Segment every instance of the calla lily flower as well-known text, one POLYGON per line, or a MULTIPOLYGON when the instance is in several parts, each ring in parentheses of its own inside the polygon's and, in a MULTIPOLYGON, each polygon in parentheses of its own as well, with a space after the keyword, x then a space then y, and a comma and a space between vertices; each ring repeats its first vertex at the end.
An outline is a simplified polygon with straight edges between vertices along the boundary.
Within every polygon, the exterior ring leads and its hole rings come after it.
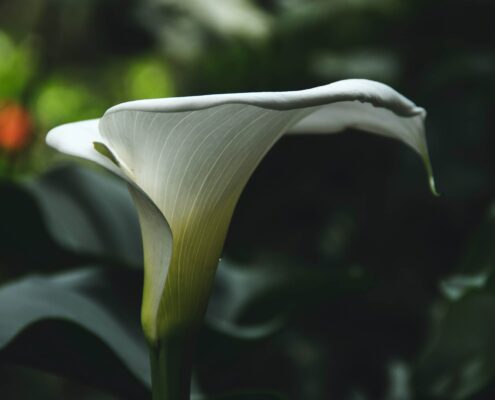
MULTIPOLYGON (((142 326, 152 348, 160 347, 172 332, 184 332, 200 323, 204 314, 213 280, 233 211, 243 189, 251 175, 264 156, 282 135, 293 133, 338 133, 350 127, 400 140, 418 153, 425 164, 429 176, 431 188, 435 192, 424 131, 425 111, 386 85, 369 80, 345 80, 303 91, 226 94, 132 101, 112 107, 99 119, 62 125, 49 132, 46 143, 62 152, 94 161, 126 180, 138 210, 142 232, 145 262, 145 278, 142 308, 142 326)), ((156 363, 168 363, 160 359, 156 363)))

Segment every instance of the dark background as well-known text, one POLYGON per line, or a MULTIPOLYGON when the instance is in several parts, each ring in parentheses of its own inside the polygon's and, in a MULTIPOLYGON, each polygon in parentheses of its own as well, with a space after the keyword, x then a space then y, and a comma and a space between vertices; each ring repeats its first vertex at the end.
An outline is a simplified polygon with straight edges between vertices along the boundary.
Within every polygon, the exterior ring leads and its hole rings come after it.
MULTIPOLYGON (((247 340, 206 329, 198 346, 195 379, 197 392, 215 394, 243 390, 267 390, 293 399, 324 400, 494 399, 495 393, 495 169, 495 2, 487 0, 335 0, 209 1, 200 7, 193 1, 131 0, 3 0, 0 4, 0 111, 12 105, 21 107, 32 128, 16 123, 27 142, 17 149, 0 148, 0 277, 3 286, 36 273, 43 276, 95 265, 102 269, 128 269, 122 259, 105 254, 105 230, 112 236, 107 213, 90 212, 84 198, 77 203, 100 234, 74 245, 54 236, 48 209, 69 222, 74 209, 57 210, 56 200, 40 207, 46 188, 85 194, 74 175, 76 161, 56 154, 43 143, 47 130, 61 123, 100 116, 110 106, 130 99, 229 92, 303 89, 345 78, 369 78, 387 83, 427 110, 427 137, 440 198, 429 193, 426 174, 417 155, 399 143, 352 130, 339 135, 287 137, 278 142, 254 174, 239 202, 229 234, 210 311, 246 329, 267 327, 266 333, 247 340), (231 310, 224 304, 240 304, 231 310)), ((112 389, 89 377, 93 364, 112 357, 111 352, 91 356, 92 338, 76 342, 78 332, 51 319, 26 326, 20 337, 0 352, 0 399, 111 399, 112 389), (82 369, 86 372, 68 374, 64 363, 82 369), (61 356, 52 358, 51 348, 61 356)), ((130 280, 132 289, 124 292, 128 317, 137 322, 140 278, 135 266, 130 280)), ((120 187, 113 195, 129 202, 120 187)), ((128 238, 139 248, 136 231, 128 238)), ((119 289, 129 283, 112 280, 119 289)), ((6 324, 6 314, 0 313, 0 325, 6 324)), ((130 256, 139 261, 139 249, 130 256)))

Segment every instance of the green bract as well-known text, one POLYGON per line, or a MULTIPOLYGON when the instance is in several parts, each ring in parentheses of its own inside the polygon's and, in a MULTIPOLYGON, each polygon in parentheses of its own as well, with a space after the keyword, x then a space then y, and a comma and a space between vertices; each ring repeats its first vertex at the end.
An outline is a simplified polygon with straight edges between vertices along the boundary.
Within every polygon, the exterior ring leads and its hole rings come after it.
POLYGON ((156 344, 170 332, 196 325, 202 318, 233 210, 242 191, 253 171, 270 148, 284 133, 336 133, 348 128, 355 128, 397 139, 412 147, 423 158, 429 174, 432 191, 434 187, 424 133, 425 111, 386 85, 368 80, 346 80, 303 91, 230 94, 134 101, 121 104, 109 109, 100 120, 84 121, 60 126, 49 132, 46 142, 60 151, 94 161, 127 180, 138 209, 143 237, 145 260, 145 276, 142 321, 146 337, 151 344, 156 344))

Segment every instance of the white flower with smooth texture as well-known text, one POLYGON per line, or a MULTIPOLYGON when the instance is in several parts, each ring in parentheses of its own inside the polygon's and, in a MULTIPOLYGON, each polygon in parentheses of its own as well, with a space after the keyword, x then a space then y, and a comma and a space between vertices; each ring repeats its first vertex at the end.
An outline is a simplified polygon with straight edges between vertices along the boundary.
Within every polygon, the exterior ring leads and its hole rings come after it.
POLYGON ((49 131, 47 143, 62 152, 94 161, 127 180, 138 210, 142 231, 145 259, 145 279, 142 312, 143 327, 149 343, 156 343, 170 329, 201 321, 233 211, 239 197, 251 174, 267 152, 280 137, 287 133, 334 133, 354 128, 400 140, 420 154, 428 171, 431 188, 435 192, 424 132, 425 111, 386 85, 369 80, 345 80, 328 85, 300 91, 229 94, 133 101, 110 108, 101 119, 66 124, 49 131), (101 148, 110 153, 104 156, 101 148))

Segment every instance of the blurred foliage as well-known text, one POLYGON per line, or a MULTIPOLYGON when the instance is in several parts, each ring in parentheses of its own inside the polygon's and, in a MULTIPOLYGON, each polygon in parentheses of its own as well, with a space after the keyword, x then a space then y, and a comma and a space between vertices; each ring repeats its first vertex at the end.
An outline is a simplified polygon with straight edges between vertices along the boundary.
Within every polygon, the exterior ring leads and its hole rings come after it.
MULTIPOLYGON (((91 264, 97 287, 63 287, 97 304, 111 318, 138 326, 140 259, 139 231, 125 186, 97 171, 73 167, 42 173, 65 157, 53 154, 44 144, 45 133, 56 124, 100 116, 110 105, 132 99, 222 92, 301 89, 353 76, 376 79, 394 86, 428 111, 427 134, 441 197, 435 200, 429 193, 420 163, 409 150, 389 141, 351 131, 336 136, 286 137, 278 143, 256 171, 240 201, 233 220, 204 331, 198 344, 194 383, 197 395, 249 392, 238 398, 256 400, 254 392, 280 394, 290 399, 395 400, 492 399, 495 395, 495 228, 493 206, 495 199, 495 50, 494 2, 489 0, 276 0, 186 1, 164 0, 95 0, 75 2, 64 0, 7 0, 0 3, 0 103, 20 106, 30 117, 33 135, 21 152, 0 151, 0 244, 0 294, 36 281, 35 290, 68 276, 76 276, 91 264), (109 285, 119 294, 105 297, 100 289, 109 285), (119 270, 122 281, 111 278, 119 270)), ((106 394, 74 382, 99 384, 88 371, 92 362, 116 366, 100 371, 111 381, 111 374, 130 374, 119 360, 119 355, 82 327, 80 318, 52 320, 49 316, 26 326, 0 354, 1 369, 0 398, 38 398, 105 399, 132 396, 115 387, 105 387, 106 394), (73 380, 33 372, 17 364, 66 374, 73 380), (63 361, 64 352, 74 368, 64 368, 47 360, 63 361), (77 341, 79 348, 70 348, 70 338, 77 341), (67 340, 54 345, 67 333, 67 340)), ((21 318, 35 308, 13 295, 0 304, 0 308, 21 318)), ((1 314, 0 333, 16 320, 1 314)), ((55 301, 55 292, 45 291, 45 302, 55 301)))
MULTIPOLYGON (((156 98, 163 97, 170 97, 174 95, 174 89, 172 79, 165 65, 158 60, 149 58, 135 61, 128 67, 124 79, 127 91, 126 96, 130 99, 156 98)), ((118 84, 122 84, 120 79, 118 84)))
POLYGON ((88 119, 100 115, 106 108, 100 104, 101 100, 96 96, 92 95, 82 86, 77 86, 64 80, 55 78, 45 82, 39 87, 34 99, 34 104, 33 108, 35 116, 42 127, 51 127, 75 120, 79 118, 88 119))
POLYGON ((27 44, 22 44, 16 45, 6 33, 0 31, 0 58, 2 61, 0 64, 0 81, 2 84, 0 87, 0 99, 17 99, 25 88, 36 67, 34 57, 30 48, 27 44))

